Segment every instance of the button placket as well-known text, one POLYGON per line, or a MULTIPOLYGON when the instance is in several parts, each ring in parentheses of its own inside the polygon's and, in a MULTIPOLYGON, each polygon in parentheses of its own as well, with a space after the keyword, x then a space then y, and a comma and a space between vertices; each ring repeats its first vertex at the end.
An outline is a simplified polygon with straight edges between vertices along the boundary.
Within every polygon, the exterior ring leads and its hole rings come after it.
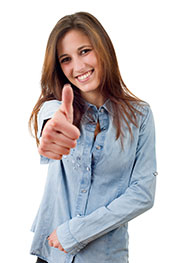
MULTIPOLYGON (((76 215, 81 215, 82 217, 85 213, 88 200, 88 194, 91 184, 91 144, 92 146, 91 142, 93 139, 92 134, 92 130, 88 129, 86 129, 85 134, 84 149, 81 157, 79 156, 81 159, 81 170, 82 176, 80 184, 79 191, 77 199, 76 210, 76 215)), ((86 124, 86 128, 88 125, 89 124, 86 124)))

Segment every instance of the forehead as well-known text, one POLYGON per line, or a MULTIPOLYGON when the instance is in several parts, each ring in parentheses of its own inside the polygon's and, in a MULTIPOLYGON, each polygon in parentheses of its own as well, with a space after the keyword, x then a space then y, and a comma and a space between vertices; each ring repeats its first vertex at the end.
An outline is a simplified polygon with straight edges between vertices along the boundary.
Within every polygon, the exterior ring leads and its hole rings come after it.
POLYGON ((57 49, 59 54, 62 53, 70 51, 74 49, 78 49, 79 47, 87 45, 91 45, 91 43, 87 35, 81 31, 79 30, 72 30, 68 32, 58 41, 57 49))

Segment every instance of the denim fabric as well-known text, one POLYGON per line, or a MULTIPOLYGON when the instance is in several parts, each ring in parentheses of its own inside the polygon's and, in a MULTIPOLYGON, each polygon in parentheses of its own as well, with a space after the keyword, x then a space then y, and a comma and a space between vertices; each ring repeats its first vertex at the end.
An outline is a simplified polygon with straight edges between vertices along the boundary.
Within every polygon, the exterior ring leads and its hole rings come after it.
MULTIPOLYGON (((39 256, 50 263, 69 263, 73 261, 73 257, 75 263, 128 263, 128 222, 152 207, 154 202, 156 179, 155 133, 153 116, 149 105, 145 103, 136 107, 142 114, 136 113, 138 121, 138 127, 135 127, 131 122, 130 125, 133 135, 132 139, 127 126, 123 124, 125 131, 123 142, 123 149, 120 139, 116 140, 116 129, 113 123, 113 112, 109 99, 103 106, 98 109, 93 105, 87 103, 87 109, 82 119, 80 133, 76 148, 72 149, 68 156, 63 156, 62 161, 52 160, 41 156, 41 163, 48 164, 48 174, 42 201, 31 230, 35 232, 31 249, 31 254, 39 256), (55 248, 49 247, 47 239, 54 229, 56 229, 59 240, 63 247, 68 253, 66 254, 55 248), (94 133, 96 126, 98 119, 101 131, 94 141, 94 133)), ((54 99, 53 101, 45 102, 40 111, 38 117, 38 138, 40 135, 44 120, 51 118, 60 105, 62 103, 54 99)))

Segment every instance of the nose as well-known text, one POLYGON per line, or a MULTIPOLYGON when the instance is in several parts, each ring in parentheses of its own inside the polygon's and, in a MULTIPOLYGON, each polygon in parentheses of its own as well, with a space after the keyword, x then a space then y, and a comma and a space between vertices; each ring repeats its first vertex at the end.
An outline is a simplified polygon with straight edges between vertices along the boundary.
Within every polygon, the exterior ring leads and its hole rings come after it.
POLYGON ((74 57, 73 64, 73 69, 74 75, 80 74, 84 72, 85 66, 85 65, 81 58, 77 57, 75 59, 74 57))

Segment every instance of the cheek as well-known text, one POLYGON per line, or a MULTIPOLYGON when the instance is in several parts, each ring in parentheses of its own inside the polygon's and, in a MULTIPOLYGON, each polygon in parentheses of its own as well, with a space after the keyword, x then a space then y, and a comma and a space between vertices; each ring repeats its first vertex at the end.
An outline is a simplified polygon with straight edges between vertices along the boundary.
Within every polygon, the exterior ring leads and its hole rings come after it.
POLYGON ((89 63, 94 69, 95 67, 96 72, 98 75, 99 78, 101 74, 100 73, 101 69, 100 71, 100 64, 98 59, 96 55, 95 54, 91 54, 88 59, 89 59, 89 63))
POLYGON ((70 77, 70 70, 68 66, 66 65, 62 66, 61 68, 65 76, 68 78, 70 77))
POLYGON ((86 62, 87 63, 94 67, 98 67, 97 66, 98 63, 97 58, 94 53, 90 53, 89 56, 88 56, 85 58, 86 62))

